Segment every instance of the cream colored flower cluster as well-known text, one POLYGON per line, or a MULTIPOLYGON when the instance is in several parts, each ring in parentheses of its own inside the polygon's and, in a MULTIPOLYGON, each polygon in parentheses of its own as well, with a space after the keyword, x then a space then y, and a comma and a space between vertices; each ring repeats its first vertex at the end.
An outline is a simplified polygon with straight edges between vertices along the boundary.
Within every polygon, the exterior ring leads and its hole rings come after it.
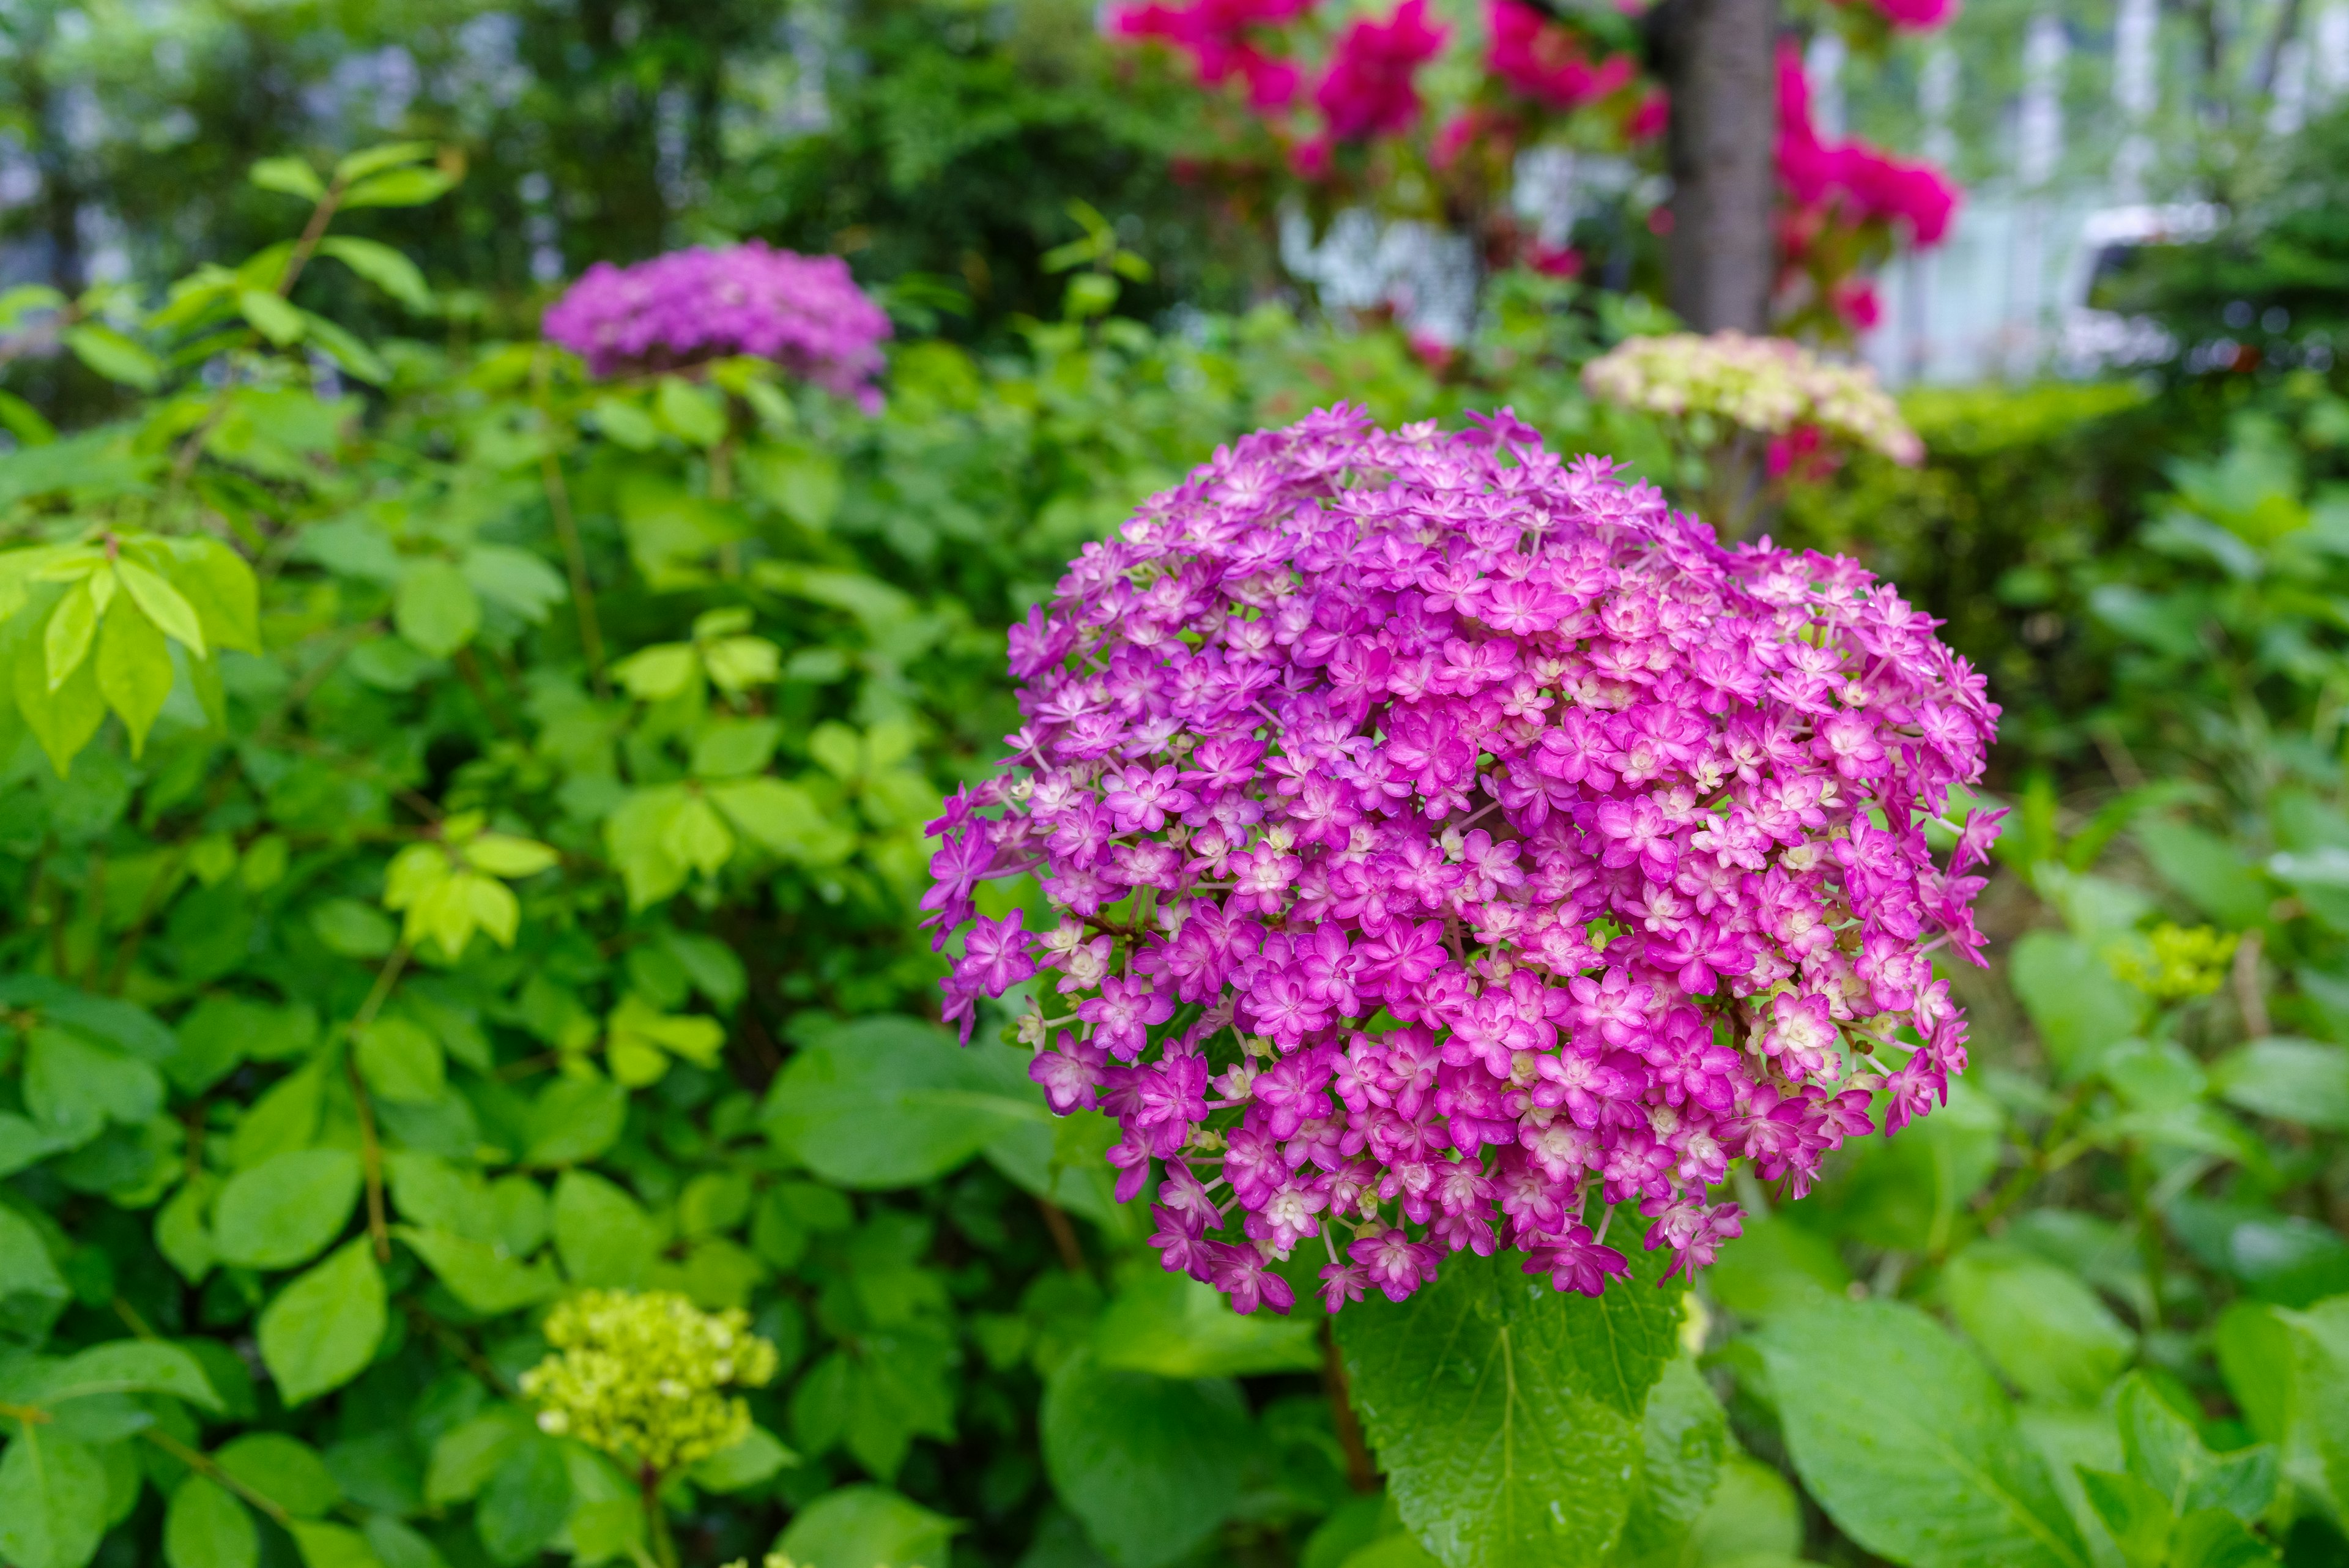
POLYGON ((616 1458, 632 1469, 667 1473, 729 1449, 747 1438, 752 1423, 745 1402, 719 1392, 728 1386, 756 1386, 771 1380, 779 1366, 772 1345, 747 1333, 748 1315, 740 1310, 704 1314, 678 1293, 590 1290, 555 1306, 543 1330, 556 1352, 521 1377, 521 1391, 541 1407, 537 1424, 550 1434, 571 1435, 616 1458))
POLYGON ((1708 413, 1750 431, 1775 436, 1811 426, 1831 440, 1868 448, 1906 465, 1921 460, 1923 446, 1868 366, 1837 364, 1788 339, 1723 331, 1706 336, 1686 333, 1630 338, 1585 367, 1582 379, 1593 397, 1623 407, 1679 419, 1708 413))

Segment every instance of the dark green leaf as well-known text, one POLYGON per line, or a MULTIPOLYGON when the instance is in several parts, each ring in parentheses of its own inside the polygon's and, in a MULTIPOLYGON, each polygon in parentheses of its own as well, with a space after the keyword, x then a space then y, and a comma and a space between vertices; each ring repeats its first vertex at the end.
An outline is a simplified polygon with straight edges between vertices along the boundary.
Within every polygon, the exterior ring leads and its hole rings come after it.
POLYGON ((163 1550, 168 1568, 256 1568, 260 1543, 257 1527, 250 1510, 223 1487, 203 1476, 190 1473, 172 1492, 164 1521, 163 1550))
POLYGON ((800 1568, 938 1568, 946 1563, 956 1523, 883 1487, 851 1486, 834 1490, 795 1514, 776 1546, 800 1568))
POLYGON ((97 1453, 82 1443, 45 1432, 37 1425, 22 1428, 0 1458, 0 1553, 17 1568, 79 1568, 94 1556, 106 1526, 107 1473, 97 1453))
POLYGON ((386 1291, 366 1237, 357 1239, 282 1290, 259 1316, 257 1334, 261 1357, 276 1381, 281 1398, 291 1407, 347 1383, 368 1364, 387 1324, 386 1291))
POLYGON ((1236 1386, 1225 1382, 1182 1381, 1103 1368, 1081 1353, 1064 1361, 1050 1379, 1039 1418, 1045 1464, 1062 1501, 1083 1521, 1093 1540, 1123 1568, 1159 1568, 1182 1557, 1214 1532, 1234 1502, 1252 1435, 1236 1386))

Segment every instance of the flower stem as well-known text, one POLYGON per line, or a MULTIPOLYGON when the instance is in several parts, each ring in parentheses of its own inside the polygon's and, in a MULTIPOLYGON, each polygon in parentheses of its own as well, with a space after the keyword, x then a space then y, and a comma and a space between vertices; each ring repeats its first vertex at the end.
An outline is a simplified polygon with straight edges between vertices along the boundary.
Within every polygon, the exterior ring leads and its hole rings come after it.
POLYGON ((647 1532, 652 1557, 659 1568, 678 1568, 679 1562, 676 1546, 659 1494, 662 1477, 659 1472, 647 1468, 640 1471, 640 1495, 647 1518, 647 1532))

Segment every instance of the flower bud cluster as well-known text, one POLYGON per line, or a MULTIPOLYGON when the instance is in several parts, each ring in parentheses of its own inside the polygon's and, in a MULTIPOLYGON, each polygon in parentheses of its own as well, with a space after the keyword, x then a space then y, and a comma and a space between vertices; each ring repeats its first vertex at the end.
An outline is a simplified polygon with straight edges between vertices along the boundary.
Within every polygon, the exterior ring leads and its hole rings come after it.
POLYGON ((1621 407, 1678 419, 1706 413, 1749 431, 1775 436, 1808 429, 1838 441, 1871 449, 1906 465, 1921 460, 1923 446, 1868 366, 1830 363, 1792 340, 1726 331, 1703 336, 1686 333, 1630 338, 1585 366, 1582 382, 1592 396, 1621 407))
POLYGON ((872 404, 876 397, 871 383, 884 366, 879 344, 892 333, 887 315, 857 287, 841 257, 802 255, 754 241, 722 250, 690 247, 624 268, 597 262, 543 316, 543 329, 546 338, 581 354, 597 377, 669 369, 719 358, 744 355, 774 360, 790 373, 841 396, 872 404))
POLYGON ((548 1314, 543 1333, 555 1352, 521 1376, 520 1389, 541 1408, 536 1423, 547 1433, 574 1436, 617 1459, 632 1470, 666 1474, 735 1446, 748 1437, 752 1422, 746 1403, 719 1392, 729 1386, 757 1386, 771 1381, 779 1368, 777 1354, 770 1342, 748 1334, 748 1315, 740 1310, 704 1314, 679 1293, 589 1290, 556 1305, 548 1314))
POLYGON ((2165 921, 2143 936, 2115 946, 2105 955, 2116 976, 2159 1002, 2175 1003, 2196 1000, 2215 993, 2225 981, 2240 944, 2239 933, 2224 933, 2210 926, 2182 927, 2165 921))
POLYGON ((1595 1293, 1628 1264, 1603 1239, 1616 1205, 1635 1204, 1676 1268, 1702 1266, 1739 1222, 1713 1193, 1737 1158, 1801 1193, 1826 1151, 1871 1128, 1878 1091, 1894 1127, 1937 1103, 1965 1062, 1965 1025, 1930 956, 1939 948, 1980 961, 1970 907, 1995 816, 1976 813, 1945 867, 1931 857, 1922 826, 1982 765, 1998 710, 1924 617, 1849 560, 1764 546, 1731 550, 1602 459, 1560 460, 1507 410, 1455 435, 1423 424, 1389 434, 1343 405, 1235 444, 1083 554, 1009 642, 1023 715, 1004 774, 948 800, 925 906, 940 941, 968 928, 947 980, 946 1013, 969 1034, 976 1001, 1034 979, 1042 1005, 1018 1026, 1051 1106, 1108 1113, 1122 1199, 1152 1190, 1162 1260, 1226 1292, 1239 1311, 1293 1299, 1278 1262, 1312 1246, 1332 1310, 1374 1288, 1400 1301, 1454 1251, 1519 1247, 1558 1288, 1595 1293), (976 884, 1033 872, 1051 929, 977 916, 976 884))

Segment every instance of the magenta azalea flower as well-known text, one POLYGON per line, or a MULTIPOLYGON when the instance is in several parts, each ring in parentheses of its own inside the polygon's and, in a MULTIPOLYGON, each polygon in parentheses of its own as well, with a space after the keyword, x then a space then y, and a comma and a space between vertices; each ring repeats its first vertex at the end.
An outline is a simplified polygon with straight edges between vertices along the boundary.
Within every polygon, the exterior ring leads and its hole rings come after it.
POLYGON ((949 804, 926 905, 939 944, 973 921, 976 881, 1034 872, 1061 919, 1040 938, 979 920, 951 967, 947 1015, 960 1020, 1036 963, 1060 978, 1021 1028, 1053 1108, 1096 1107, 1117 1121, 1121 1198, 1151 1189, 1163 1261, 1254 1305, 1287 1306, 1290 1287, 1269 1268, 1301 1246, 1319 1252, 1325 1302, 1410 1295, 1454 1251, 1516 1248, 1561 1290, 1597 1292, 1628 1265, 1606 1240, 1616 1205, 1637 1204, 1648 1243, 1692 1271, 1739 1231, 1739 1210, 1715 1195, 1736 1158, 1800 1195, 1829 1149, 1868 1131, 1878 1089, 1896 1124, 1930 1112, 1965 1061, 1964 1026, 1929 955, 1976 955, 1971 905, 1991 828, 1977 815, 1951 864, 1936 864, 1921 826, 1981 770, 1998 710, 1924 618, 1851 561, 1762 545, 1733 549, 1596 457, 1564 462, 1508 411, 1450 436, 1427 424, 1385 433, 1344 406, 1237 442, 1082 556, 1011 642, 1024 719, 1006 773, 949 804))

